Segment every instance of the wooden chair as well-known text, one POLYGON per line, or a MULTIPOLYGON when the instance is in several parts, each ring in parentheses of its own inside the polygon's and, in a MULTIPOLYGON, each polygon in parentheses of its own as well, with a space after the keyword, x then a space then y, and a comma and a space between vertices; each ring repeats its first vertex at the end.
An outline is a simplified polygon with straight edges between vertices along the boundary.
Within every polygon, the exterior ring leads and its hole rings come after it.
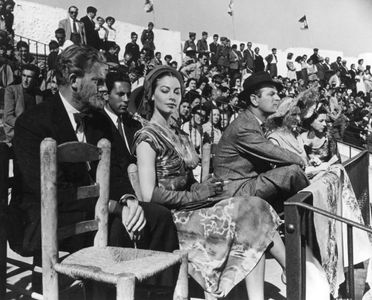
POLYGON ((188 299, 188 279, 187 254, 179 251, 175 253, 114 247, 107 247, 108 231, 107 233, 110 162, 110 143, 106 140, 100 140, 97 147, 85 143, 71 142, 57 146, 54 140, 48 138, 43 140, 40 147, 41 161, 41 216, 42 236, 43 300, 58 300, 58 273, 64 274, 77 279, 86 279, 116 285, 117 299, 134 299, 135 279, 141 281, 158 273, 177 263, 181 263, 176 289, 176 295, 181 299, 188 299), (77 191, 77 199, 98 197, 95 212, 95 220, 85 221, 63 228, 57 228, 57 162, 86 162, 89 161, 99 161, 96 176, 96 184, 85 187, 79 187, 77 191), (59 262, 57 236, 67 237, 97 229, 93 247, 84 248, 68 256, 63 261, 59 262))
MULTIPOLYGON (((42 299, 42 295, 29 289, 24 288, 17 282, 12 284, 7 281, 15 276, 22 277, 22 275, 29 271, 41 273, 41 269, 33 264, 26 261, 8 257, 7 224, 7 217, 9 217, 8 203, 10 194, 14 195, 14 190, 15 184, 13 175, 10 174, 9 167, 14 157, 13 149, 7 143, 0 143, 0 299, 5 299, 7 289, 11 292, 18 294, 25 295, 33 299, 42 299)), ((15 167, 13 163, 13 174, 15 167)), ((28 284, 24 281, 23 285, 28 284)))

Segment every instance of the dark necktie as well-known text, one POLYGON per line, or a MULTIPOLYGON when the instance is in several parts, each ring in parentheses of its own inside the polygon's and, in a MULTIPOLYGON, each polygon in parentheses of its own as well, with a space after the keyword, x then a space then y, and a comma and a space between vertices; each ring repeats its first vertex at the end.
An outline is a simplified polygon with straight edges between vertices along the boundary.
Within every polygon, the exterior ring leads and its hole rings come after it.
POLYGON ((91 118, 92 116, 91 114, 83 113, 73 113, 74 119, 77 125, 76 124, 75 132, 81 131, 84 132, 85 128, 85 126, 87 119, 91 118))
POLYGON ((77 33, 77 29, 76 22, 77 21, 73 20, 73 33, 77 33))
POLYGON ((117 123, 117 125, 119 133, 123 140, 129 153, 131 153, 129 145, 124 132, 123 127, 122 117, 120 116, 118 116, 117 123))
POLYGON ((122 125, 122 120, 121 116, 118 116, 117 121, 117 125, 119 133, 123 139, 125 139, 124 134, 123 128, 122 125))

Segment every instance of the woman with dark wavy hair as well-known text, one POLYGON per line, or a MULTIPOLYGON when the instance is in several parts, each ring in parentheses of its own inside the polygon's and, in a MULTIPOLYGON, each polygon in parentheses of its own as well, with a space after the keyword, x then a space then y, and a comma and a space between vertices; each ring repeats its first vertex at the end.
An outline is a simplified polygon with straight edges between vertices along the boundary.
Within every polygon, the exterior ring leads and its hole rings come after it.
POLYGON ((267 202, 257 197, 237 197, 223 198, 219 196, 223 191, 223 181, 213 177, 202 183, 196 183, 192 175, 192 170, 198 163, 198 157, 194 150, 187 134, 170 124, 171 115, 178 109, 184 90, 182 75, 168 66, 160 66, 151 71, 146 77, 144 82, 145 98, 152 104, 153 112, 150 121, 143 121, 144 127, 136 133, 134 141, 134 151, 137 156, 138 171, 142 197, 145 202, 157 202, 171 209, 178 234, 181 249, 189 253, 189 273, 202 287, 206 294, 206 299, 224 298, 236 284, 245 279, 249 300, 264 300, 264 279, 265 253, 268 248, 284 270, 285 264, 285 249, 276 229, 280 223, 279 217, 267 202))

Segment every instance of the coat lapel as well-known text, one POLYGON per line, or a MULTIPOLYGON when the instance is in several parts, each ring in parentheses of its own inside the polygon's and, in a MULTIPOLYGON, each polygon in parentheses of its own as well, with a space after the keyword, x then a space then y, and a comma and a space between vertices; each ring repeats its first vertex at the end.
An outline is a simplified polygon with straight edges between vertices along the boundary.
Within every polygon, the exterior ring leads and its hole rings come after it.
POLYGON ((70 141, 78 141, 76 135, 69 118, 66 110, 59 95, 59 93, 57 93, 52 101, 55 103, 53 111, 55 121, 54 123, 55 131, 59 139, 58 144, 70 141))

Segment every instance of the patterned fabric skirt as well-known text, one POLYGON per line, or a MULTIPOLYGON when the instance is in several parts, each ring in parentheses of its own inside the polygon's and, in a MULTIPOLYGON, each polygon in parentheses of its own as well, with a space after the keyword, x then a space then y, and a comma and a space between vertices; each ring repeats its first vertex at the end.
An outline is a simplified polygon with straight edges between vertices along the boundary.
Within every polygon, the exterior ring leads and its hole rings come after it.
POLYGON ((212 207, 199 209, 194 211, 174 211, 173 216, 178 232, 180 248, 189 252, 189 273, 206 291, 217 297, 225 297, 232 288, 247 276, 256 265, 269 245, 281 221, 271 206, 263 200, 257 197, 232 197, 219 202, 212 207))

